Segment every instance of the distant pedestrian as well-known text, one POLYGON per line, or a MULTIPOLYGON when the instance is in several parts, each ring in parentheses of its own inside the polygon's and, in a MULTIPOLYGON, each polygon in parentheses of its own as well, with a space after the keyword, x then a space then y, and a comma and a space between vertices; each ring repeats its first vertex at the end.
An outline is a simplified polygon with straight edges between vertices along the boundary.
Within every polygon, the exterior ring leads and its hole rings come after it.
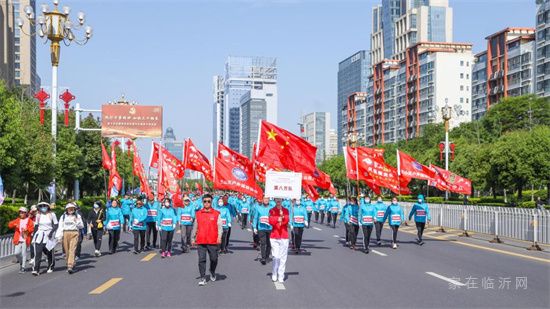
POLYGON ((374 225, 374 221, 376 214, 376 208, 371 202, 370 198, 367 196, 364 201, 361 205, 359 211, 359 223, 362 228, 363 233, 364 251, 365 253, 369 253, 370 238, 374 225))
POLYGON ((94 254, 96 257, 101 256, 101 248, 102 240, 104 229, 103 221, 105 220, 105 211, 102 205, 102 201, 96 201, 93 205, 93 209, 89 212, 87 221, 91 228, 92 237, 95 249, 94 254))
POLYGON ((53 253, 53 246, 55 246, 55 233, 58 227, 58 221, 56 215, 50 209, 50 204, 42 202, 37 205, 39 212, 36 217, 35 231, 32 242, 32 246, 34 249, 35 254, 32 274, 36 276, 40 275, 40 269, 42 256, 43 252, 47 257, 48 262, 47 273, 52 273, 55 265, 55 259, 53 253))
POLYGON ((177 212, 177 216, 179 221, 181 241, 182 245, 182 252, 186 253, 190 251, 191 241, 191 235, 193 224, 195 217, 195 207, 191 204, 191 200, 187 195, 183 199, 184 207, 178 208, 177 212))
POLYGON ((160 248, 161 252, 161 258, 171 257, 173 234, 174 236, 175 229, 177 222, 176 212, 172 206, 172 200, 169 198, 164 198, 162 208, 161 208, 157 217, 157 227, 160 231, 161 244, 160 248))
POLYGON ((78 241, 79 235, 79 230, 83 228, 84 224, 81 216, 76 213, 76 205, 73 203, 68 203, 65 207, 65 213, 61 216, 59 220, 59 224, 58 228, 56 232, 56 238, 59 241, 63 240, 63 246, 67 263, 67 271, 70 275, 74 272, 75 260, 75 253, 78 241))
POLYGON ((378 196, 377 201, 375 205, 376 213, 375 220, 376 237, 376 241, 378 246, 381 246, 382 242, 381 241, 381 234, 383 229, 384 221, 384 216, 388 207, 383 201, 381 196, 378 196))
POLYGON ((288 232, 289 212, 286 208, 282 207, 281 199, 277 198, 275 201, 276 205, 269 212, 269 224, 273 227, 270 235, 271 251, 273 260, 272 281, 284 282, 285 271, 288 252, 289 240, 288 232))
POLYGON ((258 235, 260 246, 261 257, 260 258, 260 262, 262 265, 266 265, 269 255, 271 251, 270 234, 272 231, 272 227, 269 221, 269 213, 271 208, 269 198, 264 197, 262 203, 256 207, 253 224, 252 225, 254 233, 258 235))
POLYGON ((402 209, 398 203, 396 197, 393 197, 390 205, 386 211, 382 222, 385 222, 387 219, 392 230, 392 248, 397 250, 397 236, 399 227, 403 223, 405 219, 404 214, 402 209))
POLYGON ((193 225, 192 236, 192 244, 198 246, 198 255, 199 259, 198 264, 200 276, 199 286, 203 286, 207 283, 205 274, 206 272, 206 254, 208 253, 210 261, 210 269, 211 281, 216 281, 216 273, 215 273, 218 261, 218 255, 217 253, 218 247, 221 243, 222 231, 222 224, 220 214, 218 211, 212 208, 212 195, 208 194, 205 194, 202 199, 203 208, 196 212, 196 217, 193 225))
POLYGON ((107 230, 109 234, 109 250, 110 254, 115 254, 118 247, 118 243, 120 239, 120 235, 122 226, 124 219, 121 209, 120 209, 118 200, 114 199, 111 202, 111 207, 107 209, 106 214, 106 219, 105 217, 104 225, 107 230))
POLYGON ((424 197, 421 193, 418 197, 418 201, 413 206, 409 214, 409 220, 411 220, 413 215, 414 215, 415 222, 417 230, 417 243, 422 246, 424 243, 422 239, 423 233, 426 225, 431 221, 431 217, 428 205, 424 200, 424 197))
POLYGON ((134 249, 133 253, 136 254, 140 253, 144 251, 145 245, 145 233, 146 229, 147 209, 143 205, 143 201, 141 197, 139 197, 136 202, 136 206, 131 209, 129 220, 130 230, 132 230, 134 238, 134 249))
POLYGON ((536 206, 537 209, 540 210, 544 210, 544 201, 539 197, 537 197, 536 206))
POLYGON ((31 241, 31 236, 34 230, 34 224, 33 220, 28 217, 28 211, 26 207, 20 207, 18 217, 8 223, 8 228, 14 230, 13 242, 15 246, 15 254, 19 263, 20 267, 19 273, 24 273, 26 270, 26 255, 27 249, 30 245, 31 241))

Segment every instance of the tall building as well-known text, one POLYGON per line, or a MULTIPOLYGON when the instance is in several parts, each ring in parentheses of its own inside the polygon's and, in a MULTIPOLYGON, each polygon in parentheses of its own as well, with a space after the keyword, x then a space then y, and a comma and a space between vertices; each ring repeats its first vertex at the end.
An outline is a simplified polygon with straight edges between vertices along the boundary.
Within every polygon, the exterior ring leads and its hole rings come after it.
POLYGON ((536 45, 535 40, 535 29, 529 28, 507 28, 486 37, 488 49, 476 55, 472 75, 472 119, 476 120, 482 117, 491 106, 497 103, 503 98, 510 96, 518 96, 535 92, 535 56, 536 45))
POLYGON ((213 127, 212 132, 213 134, 212 141, 214 149, 213 148, 213 153, 217 153, 217 148, 218 142, 224 142, 225 124, 224 120, 225 120, 224 90, 224 80, 222 76, 218 75, 213 77, 213 127))
POLYGON ((371 38, 371 60, 374 65, 386 59, 391 59, 404 60, 406 49, 420 42, 452 42, 453 38, 453 15, 452 8, 449 7, 448 0, 382 0, 382 4, 374 6, 372 10, 373 16, 371 38))
POLYGON ((536 79, 535 93, 539 96, 547 97, 550 96, 550 0, 537 0, 536 35, 536 67, 534 67, 536 79))
POLYGON ((260 89, 254 88, 245 93, 241 98, 240 113, 240 141, 241 143, 239 151, 243 154, 251 158, 251 153, 253 145, 258 139, 258 132, 261 120, 266 120, 272 123, 277 123, 277 109, 278 105, 277 90, 277 84, 267 83, 260 89))
POLYGON ((418 137, 426 124, 442 122, 441 108, 447 103, 453 108, 453 117, 451 121, 451 128, 471 120, 471 84, 470 77, 473 60, 472 44, 427 42, 417 44, 407 49, 405 60, 401 61, 393 60, 385 60, 373 67, 373 76, 369 81, 367 92, 366 115, 366 135, 367 145, 373 145, 396 142, 396 141, 418 137))
POLYGON ((26 90, 28 95, 35 93, 38 89, 40 85, 40 79, 36 72, 36 42, 35 27, 30 25, 25 15, 24 10, 26 6, 31 6, 35 12, 36 10, 35 0, 0 0, 0 78, 4 79, 9 86, 21 86, 26 90), (21 29, 16 23, 18 17, 25 21, 21 29))
POLYGON ((335 129, 330 129, 329 136, 329 144, 328 148, 327 159, 337 155, 338 153, 338 137, 337 133, 335 129))
POLYGON ((303 116, 301 120, 302 128, 302 137, 311 144, 317 147, 316 160, 318 164, 331 156, 330 133, 331 132, 330 125, 331 121, 329 112, 313 112, 303 116))
POLYGON ((266 88, 274 89, 270 94, 277 98, 277 67, 276 58, 266 57, 241 57, 229 56, 226 62, 225 67, 223 102, 224 106, 224 140, 226 145, 234 150, 239 151, 241 144, 240 138, 241 134, 240 130, 241 126, 240 122, 241 116, 240 108, 241 106, 241 98, 252 89, 259 90, 266 88))
POLYGON ((184 142, 178 141, 177 141, 172 127, 168 127, 163 137, 164 146, 169 152, 175 156, 180 160, 183 160, 183 152, 184 142))
POLYGON ((353 93, 360 92, 366 92, 367 83, 370 72, 370 63, 368 51, 362 50, 340 62, 337 75, 338 80, 337 115, 337 121, 338 149, 338 153, 342 153, 342 147, 346 141, 346 125, 347 121, 346 116, 347 115, 346 111, 348 99, 353 93))

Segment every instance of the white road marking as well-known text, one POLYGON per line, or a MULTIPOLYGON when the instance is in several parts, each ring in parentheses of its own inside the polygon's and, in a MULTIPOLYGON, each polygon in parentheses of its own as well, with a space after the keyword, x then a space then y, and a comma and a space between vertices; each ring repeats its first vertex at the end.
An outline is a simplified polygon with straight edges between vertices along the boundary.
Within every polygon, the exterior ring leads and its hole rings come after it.
POLYGON ((323 230, 317 227, 314 227, 312 228, 318 231, 319 231, 323 230))
POLYGON ((247 228, 247 231, 251 232, 253 231, 249 228, 247 228))
POLYGON ((378 255, 383 256, 387 256, 387 254, 380 252, 376 250, 371 250, 372 252, 378 255))
POLYGON ((274 282, 274 283, 276 290, 286 290, 286 289, 283 283, 279 282, 274 282))
POLYGON ((333 235, 333 237, 337 238, 341 237, 338 235, 333 235))
POLYGON ((435 277, 448 282, 457 286, 465 286, 465 284, 447 277, 443 276, 433 272, 427 272, 425 273, 431 276, 435 277))

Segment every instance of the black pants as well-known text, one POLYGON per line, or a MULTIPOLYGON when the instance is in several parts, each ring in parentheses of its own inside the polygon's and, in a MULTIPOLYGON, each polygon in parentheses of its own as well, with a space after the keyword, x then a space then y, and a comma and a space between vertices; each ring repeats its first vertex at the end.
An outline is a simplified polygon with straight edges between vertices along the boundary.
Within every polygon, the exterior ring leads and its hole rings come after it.
POLYGON ((309 228, 311 221, 312 214, 313 213, 309 212, 307 213, 308 217, 307 221, 308 219, 308 228, 309 228))
POLYGON ((173 234, 174 236, 174 231, 167 231, 161 230, 160 233, 160 247, 161 251, 171 252, 172 246, 173 234))
MULTIPOLYGON (((337 215, 339 214, 335 213, 330 213, 328 217, 332 219, 332 224, 334 229, 337 221, 337 215)), ((329 226, 331 221, 329 218, 329 226)))
POLYGON ((118 242, 120 238, 120 230, 109 230, 109 249, 112 254, 114 254, 115 253, 118 246, 118 242))
POLYGON ((375 222, 376 236, 376 240, 378 243, 381 239, 381 235, 383 227, 383 222, 375 222))
POLYGON ((189 249, 191 245, 191 240, 192 226, 190 225, 180 225, 181 235, 182 250, 186 253, 189 249))
POLYGON ((79 230, 79 236, 75 252, 75 256, 79 258, 80 258, 82 245, 83 240, 86 233, 87 232, 83 229, 81 230, 79 230))
POLYGON ((227 250, 228 236, 229 229, 223 229, 222 237, 221 242, 220 250, 223 251, 227 250))
POLYGON ((246 213, 242 214, 241 215, 241 228, 243 229, 247 227, 247 224, 248 214, 246 213))
POLYGON ((123 215, 124 219, 123 227, 123 231, 126 232, 128 231, 128 226, 130 215, 123 215))
POLYGON ((145 246, 145 230, 133 230, 134 242, 134 251, 139 252, 139 251, 143 251, 145 246))
POLYGON ((372 230, 373 230, 373 225, 363 225, 362 228, 363 232, 363 236, 364 248, 367 249, 369 248, 370 239, 372 230))
POLYGON ((228 247, 231 234, 231 227, 228 227, 228 229, 226 239, 225 246, 223 246, 221 247, 225 250, 227 250, 228 247))
POLYGON ((315 216, 315 222, 318 222, 319 218, 319 212, 317 211, 314 212, 315 216))
POLYGON ((296 250, 298 250, 301 248, 303 232, 304 228, 302 227, 294 227, 293 229, 294 241, 294 245, 296 250))
POLYGON ((101 248, 103 234, 103 230, 102 229, 98 229, 92 228, 91 230, 94 246, 95 250, 98 250, 98 252, 101 248))
POLYGON ((392 242, 395 243, 397 242, 397 235, 399 227, 399 225, 390 225, 390 226, 392 230, 392 242))
POLYGON ((271 251, 270 236, 271 231, 263 230, 259 230, 258 233, 260 243, 261 255, 261 259, 263 260, 267 260, 271 251))
POLYGON ((258 246, 259 246, 259 237, 258 233, 253 233, 253 244, 255 248, 258 246))
POLYGON ((320 224, 323 224, 325 216, 325 212, 323 211, 321 211, 320 214, 320 224))
POLYGON ((423 232, 425 228, 425 222, 416 222, 417 234, 419 242, 420 241, 422 241, 423 232))
POLYGON ((152 246, 155 247, 157 246, 157 235, 158 231, 156 229, 156 222, 147 222, 146 235, 146 242, 148 247, 152 246), (152 232, 153 240, 151 244, 151 241, 151 234, 152 232))
POLYGON ((46 249, 46 245, 47 244, 44 243, 40 244, 35 244, 31 245, 31 248, 34 248, 34 255, 35 253, 34 260, 35 262, 33 267, 33 271, 35 271, 40 272, 40 268, 42 255, 43 253, 47 256, 48 264, 48 269, 52 269, 55 265, 55 260, 53 255, 53 251, 51 251, 46 249))
POLYGON ((215 273, 218 261, 218 245, 204 245, 200 244, 202 245, 198 245, 198 254, 199 260, 198 265, 201 278, 205 278, 206 266, 206 253, 208 252, 209 257, 210 261, 210 272, 215 273))
POLYGON ((332 214, 329 212, 327 212, 327 224, 330 225, 332 217, 332 214))
POLYGON ((349 243, 350 239, 349 240, 350 230, 350 224, 346 223, 345 224, 345 240, 346 244, 349 243))
POLYGON ((349 240, 351 244, 351 246, 355 246, 356 244, 359 227, 358 225, 350 224, 349 225, 349 240))

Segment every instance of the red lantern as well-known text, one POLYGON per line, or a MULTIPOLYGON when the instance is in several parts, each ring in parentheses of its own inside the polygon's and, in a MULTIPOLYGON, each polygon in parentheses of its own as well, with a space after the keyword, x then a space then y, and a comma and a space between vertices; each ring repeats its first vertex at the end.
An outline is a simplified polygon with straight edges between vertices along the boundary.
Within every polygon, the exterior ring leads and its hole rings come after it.
POLYGON ((76 98, 75 97, 72 93, 70 93, 68 89, 63 93, 63 94, 58 97, 66 103, 64 104, 65 110, 65 118, 64 122, 66 127, 68 127, 69 119, 69 103, 76 98))
POLYGON ((445 148, 445 144, 444 142, 440 142, 439 145, 439 147, 440 161, 444 160, 443 159, 443 153, 445 148))
POLYGON ((127 149, 127 155, 130 156, 130 150, 133 143, 133 141, 129 139, 126 141, 127 149))
POLYGON ((451 159, 452 160, 454 161, 455 149, 455 145, 454 143, 450 143, 451 159))
POLYGON ((50 98, 50 96, 47 92, 46 93, 42 87, 39 92, 37 92, 34 96, 40 103, 39 102, 40 116, 40 122, 43 126, 44 122, 44 114, 45 104, 46 100, 50 98))
POLYGON ((115 147, 117 147, 121 144, 119 140, 115 140, 114 143, 115 147))

